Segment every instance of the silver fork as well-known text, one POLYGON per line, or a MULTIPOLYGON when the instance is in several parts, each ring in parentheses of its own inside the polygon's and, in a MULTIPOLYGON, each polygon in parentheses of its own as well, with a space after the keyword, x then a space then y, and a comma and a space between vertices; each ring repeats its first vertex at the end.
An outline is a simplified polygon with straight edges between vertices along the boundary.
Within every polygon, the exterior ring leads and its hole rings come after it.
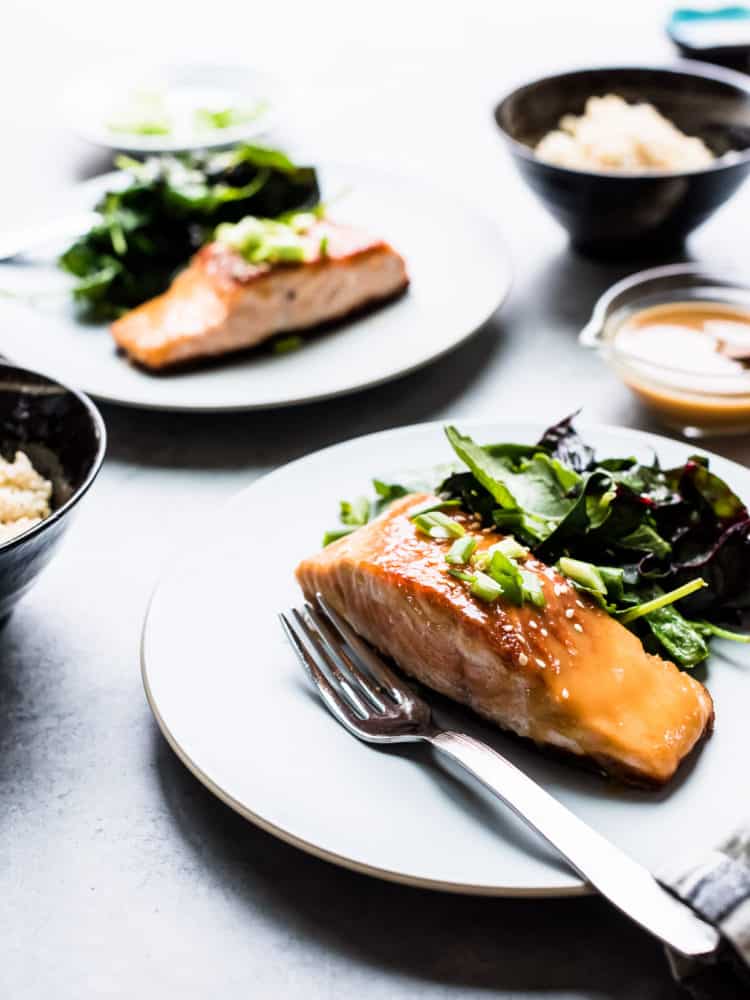
POLYGON ((716 954, 721 940, 717 931, 664 889, 648 871, 583 822, 503 756, 469 735, 439 729, 433 722, 430 706, 413 692, 318 594, 315 603, 280 614, 281 623, 294 650, 330 712, 352 735, 369 743, 425 742, 462 765, 560 853, 570 866, 615 906, 649 932, 684 956, 708 959, 716 954))

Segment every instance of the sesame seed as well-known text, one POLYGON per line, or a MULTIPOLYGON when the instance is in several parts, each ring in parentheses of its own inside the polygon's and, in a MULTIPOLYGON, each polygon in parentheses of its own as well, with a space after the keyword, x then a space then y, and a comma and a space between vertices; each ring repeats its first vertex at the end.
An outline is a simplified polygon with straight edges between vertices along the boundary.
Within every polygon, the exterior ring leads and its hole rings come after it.
POLYGON ((582 627, 579 623, 574 623, 573 628, 577 631, 581 633, 584 631, 582 627))
POLYGON ((546 665, 545 661, 539 658, 536 658, 536 662, 538 666, 542 669, 546 669, 546 665))
POLYGON ((543 626, 540 630, 540 634, 545 637, 547 637, 549 633, 548 634, 548 630, 544 627, 543 626))
POLYGON ((582 601, 581 601, 577 599, 576 602, 577 606, 583 609, 585 606, 582 601))
POLYGON ((569 695, 568 689, 567 688, 563 688, 561 692, 562 698, 564 699, 568 699, 569 695))
POLYGON ((569 608, 565 610, 565 617, 569 619, 573 618, 575 613, 573 609, 569 608))
POLYGON ((508 632, 512 632, 514 630, 514 626, 510 624, 507 624, 503 626, 504 631, 508 632))
POLYGON ((493 532, 494 528, 491 526, 481 529, 482 534, 489 534, 493 532))
POLYGON ((530 619, 528 625, 529 623, 529 627, 536 629, 538 628, 537 622, 533 619, 530 619))
POLYGON ((556 583, 553 589, 555 596, 559 596, 563 593, 563 589, 561 585, 556 583))
POLYGON ((518 660, 520 665, 525 667, 528 663, 528 656, 523 652, 519 654, 518 660))

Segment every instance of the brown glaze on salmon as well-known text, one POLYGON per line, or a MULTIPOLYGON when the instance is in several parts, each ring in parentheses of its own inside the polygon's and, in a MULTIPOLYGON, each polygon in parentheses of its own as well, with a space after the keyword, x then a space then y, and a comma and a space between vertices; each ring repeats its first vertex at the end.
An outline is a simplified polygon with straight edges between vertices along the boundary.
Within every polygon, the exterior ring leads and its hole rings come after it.
MULTIPOLYGON (((680 764, 713 725, 713 701, 704 686, 670 662, 645 652, 637 637, 578 592, 566 578, 529 556, 524 567, 539 576, 546 598, 546 607, 516 606, 501 600, 487 604, 472 596, 467 585, 447 574, 446 546, 417 531, 407 512, 430 497, 412 495, 397 502, 379 518, 299 564, 297 578, 308 600, 318 592, 371 643, 393 659, 406 673, 520 736, 591 759, 603 770, 629 781, 650 784, 667 783, 680 764)), ((497 542, 502 535, 482 534, 479 549, 497 542)))
POLYGON ((297 264, 248 264, 238 252, 218 242, 203 247, 165 293, 143 304, 112 324, 111 331, 116 342, 135 362, 154 370, 204 357, 210 357, 252 347, 278 333, 310 328, 345 316, 364 307, 394 296, 408 287, 408 277, 404 260, 386 243, 351 228, 320 219, 305 235, 305 261, 297 264))

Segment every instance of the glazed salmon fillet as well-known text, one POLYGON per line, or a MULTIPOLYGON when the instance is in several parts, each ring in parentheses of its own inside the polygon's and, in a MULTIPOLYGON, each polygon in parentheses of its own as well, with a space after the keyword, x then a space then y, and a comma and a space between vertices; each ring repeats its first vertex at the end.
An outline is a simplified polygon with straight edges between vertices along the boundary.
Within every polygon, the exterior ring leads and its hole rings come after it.
MULTIPOLYGON (((500 599, 488 604, 472 596, 467 584, 449 575, 445 555, 449 543, 436 541, 421 533, 409 518, 409 513, 434 497, 413 494, 394 503, 382 516, 300 563, 295 574, 308 600, 318 593, 366 639, 417 680, 503 727, 542 746, 554 747, 591 760, 601 769, 626 781, 654 785, 666 784, 684 759, 713 726, 713 700, 703 685, 668 661, 646 652, 637 637, 573 587, 568 579, 528 555, 522 567, 536 575, 544 591, 546 607, 516 606, 500 599)), ((480 534, 478 551, 502 539, 497 533, 480 534)))
POLYGON ((405 261, 389 244, 352 228, 319 219, 305 235, 305 261, 292 264, 249 264, 236 250, 217 241, 203 247, 165 293, 136 308, 112 324, 111 331, 118 346, 137 364, 156 370, 201 358, 213 357, 254 346, 276 334, 312 328, 347 315, 375 303, 394 297, 409 285, 405 261))

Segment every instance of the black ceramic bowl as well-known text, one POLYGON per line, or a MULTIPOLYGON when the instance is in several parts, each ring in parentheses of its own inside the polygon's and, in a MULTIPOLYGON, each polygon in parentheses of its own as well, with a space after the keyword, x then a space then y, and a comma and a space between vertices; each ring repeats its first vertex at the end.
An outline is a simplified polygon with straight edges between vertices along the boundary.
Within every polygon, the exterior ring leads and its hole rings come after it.
POLYGON ((26 452, 37 470, 53 483, 52 514, 25 532, 0 545, 0 621, 4 620, 15 603, 26 591, 49 560, 71 521, 73 509, 92 484, 102 463, 106 440, 104 423, 98 411, 88 398, 43 375, 9 365, 0 364, 0 454, 11 460, 18 447, 26 452))
POLYGON ((592 255, 651 258, 674 249, 735 192, 750 171, 750 77, 704 63, 683 61, 672 67, 624 67, 585 69, 547 77, 520 87, 504 98, 495 109, 495 118, 520 173, 558 221, 567 229, 576 248, 592 255), (718 157, 732 150, 733 155, 706 168, 689 172, 628 174, 574 170, 546 163, 535 156, 533 147, 566 113, 581 114, 588 97, 615 93, 629 102, 649 102, 688 135, 700 137, 718 157))

